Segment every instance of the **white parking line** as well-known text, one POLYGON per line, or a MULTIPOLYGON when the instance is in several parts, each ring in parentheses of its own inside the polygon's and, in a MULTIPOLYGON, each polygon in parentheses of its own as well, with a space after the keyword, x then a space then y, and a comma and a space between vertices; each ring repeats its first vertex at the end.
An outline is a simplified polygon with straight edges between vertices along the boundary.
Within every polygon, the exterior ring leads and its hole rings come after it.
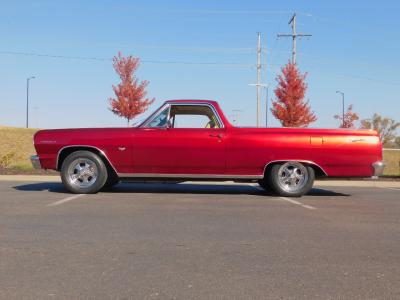
POLYGON ((400 188, 386 187, 379 187, 383 189, 388 189, 398 191, 400 191, 400 188))
POLYGON ((85 194, 76 194, 78 195, 71 196, 55 202, 51 203, 45 206, 56 206, 70 201, 76 199, 80 197, 85 196, 85 194))
MULTIPOLYGON (((307 205, 292 199, 285 197, 279 197, 279 199, 281 199, 296 205, 298 205, 302 207, 307 209, 314 210, 317 208, 310 205, 307 205)), ((255 185, 251 185, 250 183, 250 187, 251 186, 258 190, 263 191, 265 190, 261 187, 255 185)))
POLYGON ((304 208, 306 208, 311 210, 315 210, 316 208, 312 206, 304 204, 295 200, 285 197, 278 197, 281 199, 296 205, 298 205, 304 208))

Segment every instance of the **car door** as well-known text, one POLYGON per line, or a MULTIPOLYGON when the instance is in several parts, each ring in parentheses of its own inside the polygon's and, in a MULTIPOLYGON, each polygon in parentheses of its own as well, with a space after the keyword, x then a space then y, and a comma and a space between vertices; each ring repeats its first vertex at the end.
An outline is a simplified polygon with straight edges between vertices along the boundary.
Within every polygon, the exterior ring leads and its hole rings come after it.
MULTIPOLYGON (((133 169, 135 173, 145 173, 148 175, 154 174, 181 175, 203 175, 208 174, 213 175, 224 174, 226 166, 225 135, 225 129, 222 123, 217 126, 207 124, 214 122, 208 115, 209 121, 204 127, 197 127, 190 125, 184 125, 178 126, 177 114, 173 111, 182 111, 185 116, 190 116, 190 113, 201 114, 203 109, 205 112, 204 104, 201 109, 193 108, 194 104, 188 105, 179 105, 179 109, 177 108, 178 104, 168 104, 166 108, 147 125, 136 130, 133 139, 133 169)), ((215 113, 209 106, 206 114, 215 113)))

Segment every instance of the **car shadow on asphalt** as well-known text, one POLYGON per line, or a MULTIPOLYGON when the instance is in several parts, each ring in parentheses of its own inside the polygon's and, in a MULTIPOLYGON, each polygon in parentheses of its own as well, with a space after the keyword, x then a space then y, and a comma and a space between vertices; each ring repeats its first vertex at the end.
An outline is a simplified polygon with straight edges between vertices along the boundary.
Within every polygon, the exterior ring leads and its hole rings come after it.
MULTIPOLYGON (((103 189, 100 193, 150 193, 193 194, 227 194, 238 195, 242 194, 262 196, 278 196, 270 190, 263 190, 257 186, 242 184, 211 184, 169 183, 121 183, 111 188, 103 189)), ((35 192, 44 191, 48 191, 54 193, 68 193, 62 183, 43 182, 45 183, 32 183, 14 186, 13 188, 19 191, 35 192)), ((329 190, 317 188, 313 188, 306 196, 351 196, 348 194, 344 194, 329 190)))
POLYGON ((312 188, 310 192, 306 195, 309 196, 335 196, 346 197, 351 196, 350 194, 338 192, 333 191, 319 188, 312 188))
POLYGON ((19 191, 34 192, 47 191, 55 193, 68 193, 68 192, 65 188, 62 183, 46 182, 42 182, 44 183, 31 183, 27 184, 17 185, 13 187, 14 189, 19 191))

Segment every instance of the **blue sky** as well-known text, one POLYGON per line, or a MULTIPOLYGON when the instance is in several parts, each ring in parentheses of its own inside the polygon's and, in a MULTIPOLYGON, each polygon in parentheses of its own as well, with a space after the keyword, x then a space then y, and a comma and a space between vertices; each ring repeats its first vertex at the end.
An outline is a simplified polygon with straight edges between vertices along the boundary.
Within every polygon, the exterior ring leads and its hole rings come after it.
MULTIPOLYGON (((142 61, 138 74, 140 78, 149 80, 148 95, 157 98, 149 113, 167 99, 193 98, 217 100, 230 120, 234 110, 240 110, 239 124, 245 126, 255 125, 255 88, 247 85, 255 82, 256 42, 257 32, 261 32, 265 51, 266 68, 263 72, 263 81, 275 88, 275 78, 281 66, 291 58, 291 41, 287 39, 276 39, 277 33, 290 33, 288 22, 294 10, 298 13, 298 31, 313 34, 311 38, 298 41, 298 64, 302 72, 308 72, 308 88, 307 97, 319 119, 311 127, 337 127, 338 123, 332 116, 341 112, 341 97, 334 91, 343 90, 347 104, 351 103, 362 118, 369 118, 374 112, 400 120, 400 61, 398 57, 400 50, 400 5, 397 1, 163 1, 1 1, 0 20, 0 125, 23 127, 25 123, 26 78, 33 75, 38 77, 31 82, 31 126, 42 128, 115 126, 125 126, 127 122, 108 111, 108 97, 112 96, 111 86, 119 81, 112 68, 111 59, 118 51, 140 57, 142 61), (94 59, 61 58, 31 55, 20 55, 15 53, 29 53, 94 59)), ((269 124, 275 126, 280 124, 269 114, 269 124)), ((264 94, 262 106, 266 107, 264 94)))

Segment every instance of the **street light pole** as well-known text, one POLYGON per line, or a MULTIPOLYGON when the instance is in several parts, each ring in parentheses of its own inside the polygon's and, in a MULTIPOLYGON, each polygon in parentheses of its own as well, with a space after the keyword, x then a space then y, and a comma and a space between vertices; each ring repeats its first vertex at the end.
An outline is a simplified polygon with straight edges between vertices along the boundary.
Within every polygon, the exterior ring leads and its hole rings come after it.
POLYGON ((344 93, 340 91, 336 91, 336 93, 340 93, 342 96, 342 125, 344 128, 344 121, 345 123, 344 117, 345 113, 344 112, 344 93))
POLYGON ((26 87, 26 128, 29 128, 29 83, 31 79, 35 79, 35 76, 32 76, 27 78, 26 87))

